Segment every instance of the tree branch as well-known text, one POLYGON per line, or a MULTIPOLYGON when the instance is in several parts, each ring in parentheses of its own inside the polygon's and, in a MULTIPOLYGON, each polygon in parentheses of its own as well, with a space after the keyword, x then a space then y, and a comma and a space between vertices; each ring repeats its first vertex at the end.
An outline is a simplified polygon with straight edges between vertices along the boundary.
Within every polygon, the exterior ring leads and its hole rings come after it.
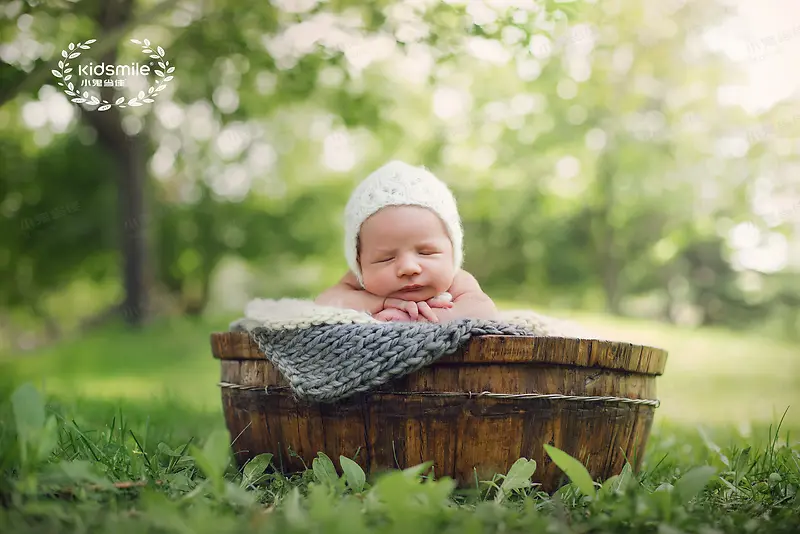
MULTIPOLYGON (((50 61, 38 60, 32 72, 26 73, 23 69, 4 63, 0 71, 0 77, 3 81, 3 90, 0 94, 0 108, 22 92, 35 92, 46 82, 51 70, 57 67, 57 63, 60 56, 56 55, 55 59, 50 61)), ((179 0, 165 0, 144 13, 139 18, 129 19, 120 25, 110 28, 103 26, 107 31, 97 39, 96 43, 92 47, 94 52, 100 55, 105 55, 116 48, 121 38, 134 28, 150 22, 157 17, 175 6, 179 0)))

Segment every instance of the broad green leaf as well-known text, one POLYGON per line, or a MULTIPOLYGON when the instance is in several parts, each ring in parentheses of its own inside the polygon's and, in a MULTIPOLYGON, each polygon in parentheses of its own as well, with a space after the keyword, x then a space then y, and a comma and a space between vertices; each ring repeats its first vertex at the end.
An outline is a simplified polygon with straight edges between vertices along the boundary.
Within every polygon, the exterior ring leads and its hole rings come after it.
POLYGON ((159 452, 171 457, 179 457, 181 456, 178 452, 173 450, 164 442, 160 442, 157 447, 157 449, 159 452))
POLYGON ((259 478, 264 473, 271 463, 273 456, 271 453, 262 453, 251 459, 244 467, 243 472, 245 485, 250 484, 259 478))
POLYGON ((664 482, 657 487, 654 492, 649 495, 649 499, 662 515, 665 521, 669 521, 671 517, 674 505, 673 496, 675 489, 671 483, 664 482))
POLYGON ((734 484, 737 486, 744 476, 748 474, 752 466, 748 466, 750 459, 750 455, 751 447, 748 446, 740 452, 736 459, 733 469, 734 475, 734 484))
POLYGON ((708 449, 713 451, 717 454, 721 461, 726 467, 730 468, 730 462, 726 455, 722 451, 720 447, 712 440, 704 428, 701 425, 698 429, 698 432, 703 440, 705 444, 708 449))
MULTIPOLYGON (((322 527, 328 532, 335 533, 333 532, 352 534, 373 534, 381 528, 376 528, 373 514, 365 513, 364 506, 364 501, 360 498, 352 498, 336 499, 336 497, 330 497, 328 498, 335 503, 334 514, 336 518, 335 521, 327 520, 328 527, 322 527)), ((317 525, 325 524, 320 520, 315 521, 317 525)), ((312 514, 314 516, 314 508, 311 508, 312 514)), ((391 526, 387 529, 383 530, 391 530, 391 526)))
POLYGON ((229 461, 230 449, 228 439, 228 435, 226 431, 220 429, 214 431, 208 438, 202 450, 194 446, 190 446, 190 453, 194 459, 197 465, 211 483, 216 495, 222 497, 225 491, 225 481, 223 477, 224 473, 229 461))
POLYGON ((241 506, 251 506, 255 503, 256 497, 256 493, 247 490, 228 481, 225 481, 225 497, 228 502, 234 504, 241 506))
MULTIPOLYGON (((192 532, 191 528, 187 526, 185 516, 178 511, 181 503, 170 498, 167 494, 160 491, 144 488, 137 499, 137 509, 140 509, 145 514, 149 521, 158 531, 167 532, 173 532, 177 534, 188 534, 192 532)), ((186 499, 192 499, 192 492, 184 497, 186 499)), ((200 490, 199 486, 196 490, 200 490)))
POLYGON ((618 475, 613 475, 604 481, 599 491, 605 495, 609 495, 615 493, 624 491, 630 483, 632 479, 632 469, 629 463, 626 462, 620 474, 618 475))
POLYGON ((634 481, 634 476, 633 469, 630 463, 626 462, 619 476, 619 489, 623 489, 627 487, 630 483, 634 481))
POLYGON ((88 482, 102 487, 106 489, 113 489, 113 484, 104 477, 97 475, 93 470, 93 463, 82 460, 76 460, 74 461, 61 461, 58 466, 67 479, 74 483, 88 482))
POLYGON ((577 460, 565 452, 551 445, 544 444, 545 450, 553 461, 585 495, 595 497, 595 489, 593 481, 590 475, 584 466, 577 460))
POLYGON ((557 498, 562 503, 566 500, 567 496, 571 494, 573 491, 577 493, 578 491, 576 486, 572 484, 565 484, 556 490, 552 495, 553 498, 557 498))
POLYGON ((318 457, 313 459, 312 467, 316 480, 321 484, 328 484, 335 487, 339 480, 334 464, 326 454, 322 452, 318 452, 318 457))
POLYGON ((13 393, 11 398, 16 428, 19 436, 21 440, 27 443, 45 426, 45 408, 44 401, 38 390, 31 383, 26 383, 21 386, 13 393))
POLYGON ((619 490, 620 485, 619 483, 620 479, 620 475, 613 475, 607 479, 603 482, 599 491, 598 490, 598 495, 606 496, 614 493, 619 490))
POLYGON ((217 473, 213 464, 207 457, 203 451, 194 446, 190 446, 190 452, 195 461, 195 462, 207 479, 213 483, 217 489, 222 490, 222 484, 217 482, 222 480, 221 475, 217 473))
POLYGON ((398 503, 403 501, 408 495, 417 490, 419 486, 417 481, 402 471, 393 471, 382 472, 371 491, 366 495, 370 496, 375 495, 379 496, 381 501, 385 503, 398 503))
POLYGON ((514 490, 528 488, 531 484, 530 480, 536 468, 536 464, 535 460, 529 460, 525 458, 519 458, 512 466, 505 477, 495 497, 495 501, 499 503, 514 490))
POLYGON ((211 478, 222 478, 230 460, 230 456, 231 452, 228 432, 223 429, 215 429, 209 436, 203 448, 203 454, 209 463, 208 468, 214 472, 205 474, 211 478))
POLYGON ((675 491, 681 503, 686 504, 698 495, 705 487, 712 478, 716 475, 717 471, 713 466, 700 466, 692 469, 684 474, 675 484, 675 491))
POLYGON ((415 478, 420 476, 428 470, 433 465, 433 461, 428 461, 420 464, 403 469, 402 472, 406 477, 415 478))
POLYGON ((168 474, 164 477, 167 481, 170 487, 177 490, 182 491, 187 491, 191 490, 194 485, 191 480, 187 475, 186 471, 182 471, 177 473, 168 474))
POLYGON ((298 531, 308 530, 309 518, 301 503, 301 498, 298 487, 296 485, 289 493, 287 497, 282 501, 284 516, 289 526, 298 531))
MULTIPOLYGON (((56 519, 60 521, 66 522, 74 521, 74 517, 71 510, 63 505, 63 503, 56 500, 47 500, 45 501, 31 500, 22 505, 19 509, 23 514, 30 517, 35 516, 46 518, 51 521, 56 519)), ((0 508, 0 521, 4 524, 8 524, 5 516, 4 518, 4 510, 0 508)))
POLYGON ((343 498, 334 491, 327 485, 313 484, 309 486, 307 495, 305 499, 305 507, 308 511, 309 518, 314 523, 320 523, 324 524, 329 521, 331 517, 338 515, 336 509, 343 498))
POLYGON ((452 493, 456 488, 456 481, 449 477, 445 476, 433 482, 425 484, 429 491, 429 493, 432 497, 432 502, 443 503, 449 499, 452 493))
POLYGON ((58 442, 58 426, 55 416, 50 416, 47 421, 41 433, 37 448, 37 460, 42 461, 47 460, 58 442))
MULTIPOLYGON (((191 454, 194 461, 206 477, 207 482, 211 483, 216 495, 221 496, 225 490, 225 480, 222 474, 204 452, 193 445, 190 448, 191 454)), ((194 489, 199 493, 200 491, 200 486, 194 489)))
POLYGON ((685 534, 685 531, 674 527, 666 523, 659 523, 658 527, 657 534, 685 534))
POLYGON ((357 463, 351 459, 340 454, 340 463, 346 479, 347 484, 354 492, 358 493, 362 492, 366 481, 365 473, 357 463))

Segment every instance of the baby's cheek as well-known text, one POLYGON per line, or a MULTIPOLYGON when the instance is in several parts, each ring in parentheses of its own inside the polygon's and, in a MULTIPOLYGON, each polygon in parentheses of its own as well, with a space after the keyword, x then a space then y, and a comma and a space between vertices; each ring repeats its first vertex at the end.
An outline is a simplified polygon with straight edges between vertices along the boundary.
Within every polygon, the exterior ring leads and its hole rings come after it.
POLYGON ((390 274, 384 266, 371 266, 368 271, 362 271, 364 274, 365 289, 374 294, 380 294, 386 291, 388 283, 387 281, 391 279, 390 274))

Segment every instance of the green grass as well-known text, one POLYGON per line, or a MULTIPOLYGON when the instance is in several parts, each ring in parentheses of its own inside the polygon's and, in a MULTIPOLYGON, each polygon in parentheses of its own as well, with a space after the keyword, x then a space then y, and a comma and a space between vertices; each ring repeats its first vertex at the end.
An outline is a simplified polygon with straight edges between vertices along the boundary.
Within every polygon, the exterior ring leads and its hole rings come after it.
MULTIPOLYGON (((751 334, 743 334, 720 328, 691 329, 654 322, 569 311, 546 312, 558 317, 569 318, 609 339, 625 341, 662 348, 669 352, 665 374, 658 379, 657 388, 662 404, 657 413, 657 420, 694 424, 720 424, 737 423, 745 433, 750 423, 776 421, 789 408, 786 420, 794 425, 800 425, 800 345, 751 334)), ((503 307, 516 307, 511 303, 503 307)))
POLYGON ((141 401, 165 398, 207 410, 219 410, 219 392, 216 385, 219 373, 219 363, 210 356, 209 334, 213 331, 227 330, 228 321, 207 322, 182 319, 169 319, 148 327, 145 333, 132 332, 120 325, 102 330, 86 336, 66 341, 59 345, 22 356, 0 358, 0 363, 17 382, 32 381, 50 393, 62 398, 79 398, 115 400, 123 399, 141 401))
POLYGON ((472 490, 454 490, 447 479, 424 481, 397 473, 360 484, 356 473, 334 479, 322 458, 305 474, 286 478, 264 464, 251 466, 244 475, 228 464, 229 446, 217 386, 219 364, 209 356, 208 334, 226 329, 229 319, 194 321, 179 319, 162 322, 136 334, 115 326, 32 354, 0 356, 0 532, 333 532, 345 530, 379 532, 651 532, 661 534, 684 532, 800 532, 800 447, 797 442, 798 347, 724 331, 694 331, 637 321, 623 321, 583 314, 563 314, 612 337, 666 348, 671 352, 666 374, 659 379, 660 407, 641 474, 606 484, 602 492, 570 483, 552 497, 514 481, 525 477, 497 477, 472 490), (23 382, 32 382, 47 395, 47 415, 54 419, 47 427, 35 396, 18 398, 16 415, 9 400, 12 392, 23 382), (791 404, 779 432, 776 424, 791 404))
MULTIPOLYGON (((760 421, 775 422, 789 407, 786 422, 800 426, 800 346, 761 337, 713 329, 694 330, 644 321, 629 320, 563 311, 558 316, 572 318, 606 337, 660 347, 670 351, 665 374, 658 379, 658 393, 662 403, 657 412, 657 420, 694 424, 717 424, 738 423, 745 432, 748 424, 760 421)), ((165 397, 201 410, 221 410, 217 386, 219 364, 210 356, 209 333, 215 331, 225 331, 233 316, 214 320, 194 321, 183 319, 166 320, 148 328, 145 334, 127 332, 123 327, 111 328, 24 356, 0 356, 3 375, 13 375, 17 384, 24 380, 32 381, 50 393, 62 398, 123 399, 142 401, 165 397)))

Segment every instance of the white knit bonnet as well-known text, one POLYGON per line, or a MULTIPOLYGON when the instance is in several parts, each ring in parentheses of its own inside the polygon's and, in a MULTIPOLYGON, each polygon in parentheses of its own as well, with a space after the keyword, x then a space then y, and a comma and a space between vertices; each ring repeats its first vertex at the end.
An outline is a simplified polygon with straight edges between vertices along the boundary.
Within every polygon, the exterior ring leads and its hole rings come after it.
POLYGON ((345 208, 345 229, 344 246, 346 259, 349 267, 363 287, 364 283, 357 257, 358 236, 363 222, 372 215, 384 207, 406 205, 426 207, 431 210, 443 221, 453 246, 454 267, 457 272, 461 267, 463 259, 463 232, 455 198, 447 185, 423 167, 413 166, 398 160, 392 160, 370 174, 354 190, 345 208))

